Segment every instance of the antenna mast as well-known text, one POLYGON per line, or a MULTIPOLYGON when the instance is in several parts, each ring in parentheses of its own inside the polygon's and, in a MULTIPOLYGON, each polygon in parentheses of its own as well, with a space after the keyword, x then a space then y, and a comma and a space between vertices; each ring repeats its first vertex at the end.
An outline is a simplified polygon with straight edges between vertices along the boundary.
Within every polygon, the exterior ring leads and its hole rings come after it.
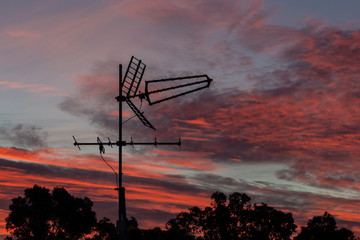
POLYGON ((115 190, 117 190, 119 199, 117 228, 120 234, 120 240, 127 240, 126 227, 126 216, 125 193, 125 188, 123 187, 122 178, 123 173, 122 168, 122 147, 128 145, 132 146, 137 145, 152 145, 156 147, 159 145, 174 145, 181 146, 181 142, 180 137, 177 142, 157 142, 156 137, 154 142, 133 142, 132 137, 130 142, 123 141, 122 136, 122 102, 126 102, 130 108, 143 124, 143 125, 152 129, 156 130, 154 126, 150 123, 139 109, 135 105, 131 100, 132 98, 139 97, 141 100, 146 99, 150 105, 156 104, 165 101, 181 96, 209 87, 212 80, 206 75, 199 75, 164 79, 145 81, 145 92, 143 93, 137 94, 138 89, 145 71, 146 65, 140 60, 132 56, 123 80, 122 75, 122 64, 119 65, 119 96, 115 97, 119 104, 119 141, 113 142, 109 139, 109 143, 104 143, 97 137, 97 142, 89 143, 80 143, 73 137, 75 146, 76 146, 81 150, 80 146, 87 145, 94 145, 99 146, 100 154, 105 153, 105 145, 112 147, 114 145, 118 146, 118 159, 119 163, 118 186, 115 190), (161 88, 154 90, 149 90, 149 86, 159 84, 161 88), (158 95, 155 100, 149 100, 152 95, 158 95), (163 83, 172 85, 165 87, 161 86, 163 83), (184 91, 179 91, 182 89, 187 89, 184 91), (180 85, 177 83, 181 81, 180 85))

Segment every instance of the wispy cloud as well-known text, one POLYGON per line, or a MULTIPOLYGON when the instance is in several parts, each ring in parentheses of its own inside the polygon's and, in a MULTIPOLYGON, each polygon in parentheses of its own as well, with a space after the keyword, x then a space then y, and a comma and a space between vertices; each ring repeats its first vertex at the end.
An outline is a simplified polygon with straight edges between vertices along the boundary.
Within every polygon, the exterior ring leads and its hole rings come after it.
POLYGON ((19 124, 8 130, 6 127, 0 127, 0 137, 4 139, 5 139, 13 144, 17 147, 28 147, 32 148, 37 147, 45 147, 46 143, 47 133, 44 131, 39 127, 20 124, 19 124))
POLYGON ((27 84, 18 82, 6 81, 0 81, 0 86, 2 86, 4 88, 18 89, 22 89, 27 92, 31 92, 35 93, 42 92, 52 92, 52 93, 57 91, 58 90, 54 87, 47 86, 42 84, 27 84))
POLYGON ((40 36, 39 34, 34 32, 23 30, 18 30, 12 29, 14 30, 6 30, 4 34, 7 36, 15 38, 31 38, 29 39, 39 38, 40 36))

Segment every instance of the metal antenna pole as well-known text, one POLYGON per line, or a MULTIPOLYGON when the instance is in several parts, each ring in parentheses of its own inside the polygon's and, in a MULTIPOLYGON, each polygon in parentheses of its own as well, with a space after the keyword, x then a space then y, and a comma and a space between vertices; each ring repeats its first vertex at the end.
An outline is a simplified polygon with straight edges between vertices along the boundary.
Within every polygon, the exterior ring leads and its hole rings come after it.
MULTIPOLYGON (((146 80, 145 93, 136 94, 142 79, 146 66, 141 60, 132 56, 124 77, 122 77, 122 64, 119 65, 119 96, 115 97, 119 104, 119 139, 117 142, 113 142, 109 139, 108 143, 104 143, 97 137, 97 142, 89 143, 78 143, 74 136, 73 137, 75 146, 76 146, 81 150, 80 146, 86 145, 99 146, 100 154, 105 153, 105 149, 104 145, 112 146, 115 145, 119 147, 118 153, 119 165, 119 169, 118 188, 114 189, 118 191, 119 202, 118 203, 118 215, 117 228, 120 234, 119 237, 120 240, 127 240, 126 219, 125 189, 122 183, 122 147, 128 145, 132 146, 139 145, 152 145, 156 147, 159 145, 174 145, 181 146, 181 142, 180 137, 177 142, 157 142, 156 137, 153 142, 133 142, 132 137, 130 142, 123 141, 122 136, 122 102, 126 102, 133 112, 143 124, 143 125, 152 129, 156 130, 154 126, 149 122, 140 110, 135 105, 131 100, 131 98, 139 97, 141 100, 146 99, 150 105, 156 104, 165 101, 181 96, 209 87, 212 80, 206 75, 201 75, 172 78, 147 81, 146 80), (147 86, 159 83, 177 83, 169 87, 162 88, 155 90, 149 91, 147 86), (170 91, 184 89, 184 91, 175 93, 168 96, 163 96, 162 94, 170 91), (149 96, 158 95, 161 94, 157 99, 151 101, 149 96), (188 81, 184 83, 183 81, 188 81)), ((108 166, 112 168, 109 164, 108 166)))
MULTIPOLYGON (((119 187, 118 191, 119 195, 119 213, 117 227, 120 233, 120 239, 122 239, 126 240, 126 216, 125 195, 125 189, 122 184, 122 174, 123 176, 122 167, 122 115, 122 101, 123 100, 119 99, 119 145, 118 143, 119 151, 119 157, 118 155, 119 161, 119 187)), ((119 95, 121 98, 122 94, 122 66, 120 63, 119 68, 119 95)))

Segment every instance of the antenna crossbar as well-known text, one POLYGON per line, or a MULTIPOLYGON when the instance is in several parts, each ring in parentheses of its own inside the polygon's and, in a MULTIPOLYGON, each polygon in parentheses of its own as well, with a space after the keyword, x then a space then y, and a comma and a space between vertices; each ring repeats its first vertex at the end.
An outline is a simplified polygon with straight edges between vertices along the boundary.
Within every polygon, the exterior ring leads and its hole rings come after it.
MULTIPOLYGON (((124 141, 121 142, 121 146, 128 146, 149 145, 157 146, 160 145, 176 145, 180 147, 182 145, 180 137, 179 140, 176 142, 157 142, 157 139, 155 138, 154 142, 133 142, 132 138, 130 142, 124 141)), ((120 145, 119 141, 114 142, 108 141, 110 142, 101 142, 100 140, 96 142, 86 143, 78 143, 76 140, 73 145, 78 147, 81 146, 103 146, 101 147, 108 146, 120 146, 120 145)))

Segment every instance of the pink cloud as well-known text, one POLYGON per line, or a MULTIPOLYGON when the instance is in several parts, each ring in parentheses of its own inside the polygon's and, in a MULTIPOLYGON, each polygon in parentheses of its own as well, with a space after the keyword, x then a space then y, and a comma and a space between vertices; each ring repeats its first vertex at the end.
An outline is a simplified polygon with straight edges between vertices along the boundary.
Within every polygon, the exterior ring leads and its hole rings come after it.
POLYGON ((39 38, 40 36, 39 34, 34 32, 23 30, 8 30, 3 33, 7 36, 17 38, 21 38, 30 39, 39 38))
POLYGON ((59 92, 57 91, 59 90, 54 87, 47 86, 42 84, 26 84, 18 82, 2 81, 0 81, 0 86, 1 86, 13 89, 22 89, 26 92, 38 93, 42 92, 47 93, 52 92, 50 93, 59 92))

